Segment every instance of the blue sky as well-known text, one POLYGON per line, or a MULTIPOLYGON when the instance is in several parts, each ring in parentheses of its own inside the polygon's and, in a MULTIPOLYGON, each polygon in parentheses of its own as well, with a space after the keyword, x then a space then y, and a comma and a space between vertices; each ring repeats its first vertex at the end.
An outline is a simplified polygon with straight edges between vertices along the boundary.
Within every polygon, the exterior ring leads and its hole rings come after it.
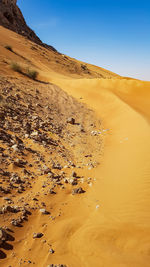
POLYGON ((105 68, 124 76, 128 76, 150 81, 150 0, 64 0, 18 0, 18 4, 22 11, 28 25, 35 31, 42 41, 53 46, 59 51, 70 56, 105 68))

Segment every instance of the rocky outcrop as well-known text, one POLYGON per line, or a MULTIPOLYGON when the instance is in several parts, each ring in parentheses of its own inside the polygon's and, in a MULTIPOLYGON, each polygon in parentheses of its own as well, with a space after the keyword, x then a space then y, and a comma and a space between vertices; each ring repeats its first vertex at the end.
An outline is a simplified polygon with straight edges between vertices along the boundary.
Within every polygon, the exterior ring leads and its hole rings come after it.
POLYGON ((13 31, 26 37, 30 40, 38 44, 46 47, 47 48, 51 49, 56 52, 56 51, 53 47, 42 43, 42 42, 35 33, 35 32, 28 27, 22 14, 18 6, 17 5, 17 0, 0 0, 0 25, 5 27, 13 31))

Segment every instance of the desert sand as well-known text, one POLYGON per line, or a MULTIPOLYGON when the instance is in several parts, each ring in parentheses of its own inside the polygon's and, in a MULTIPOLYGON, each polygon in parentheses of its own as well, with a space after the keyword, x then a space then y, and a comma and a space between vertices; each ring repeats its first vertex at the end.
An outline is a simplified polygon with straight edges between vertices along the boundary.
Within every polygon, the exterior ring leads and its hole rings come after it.
MULTIPOLYGON (((10 246, 2 247, 1 252, 0 266, 33 266, 46 267, 50 264, 63 264, 69 267, 107 267, 111 266, 118 267, 148 267, 150 260, 150 169, 150 110, 149 106, 150 92, 150 83, 132 79, 127 79, 104 69, 77 61, 66 56, 49 51, 0 26, 0 75, 20 89, 20 93, 23 98, 23 92, 31 93, 31 100, 37 88, 40 92, 39 101, 40 105, 48 105, 51 101, 59 107, 63 115, 61 120, 65 124, 66 117, 70 115, 75 117, 77 122, 84 123, 85 133, 78 133, 77 126, 69 125, 63 130, 75 136, 63 138, 56 133, 51 137, 66 147, 66 158, 76 164, 64 169, 65 164, 64 159, 60 157, 58 149, 52 151, 53 159, 62 164, 65 178, 75 171, 81 177, 79 184, 87 192, 83 194, 72 195, 71 190, 75 187, 64 183, 64 189, 56 187, 56 195, 45 194, 50 187, 47 175, 40 176, 35 164, 33 168, 37 180, 30 181, 32 186, 20 194, 16 193, 13 199, 15 204, 19 205, 20 201, 27 202, 32 214, 23 222, 22 227, 16 227, 11 224, 12 214, 0 214, 0 222, 2 227, 7 227, 12 230, 11 234, 14 240, 7 241, 10 246), (38 78, 42 83, 33 81, 21 74, 15 72, 9 67, 12 61, 18 62, 24 68, 30 66, 39 72, 38 78), (46 203, 46 208, 52 215, 41 215, 39 211, 42 202, 46 203), (34 231, 43 233, 42 238, 38 239, 33 238, 34 231), (3 46, 7 44, 11 45, 15 53, 10 52, 3 46), (38 204, 34 204, 33 198, 38 197, 38 204), (47 187, 42 187, 43 182, 47 183, 47 187), (55 253, 50 253, 48 249, 53 249, 55 253), (86 65, 86 69, 81 67, 82 64, 86 65), (88 156, 92 154, 92 159, 88 156)), ((40 152, 48 163, 50 150, 31 140, 23 139, 25 145, 40 152)), ((45 120, 45 113, 41 113, 40 109, 36 111, 45 120)), ((1 198, 1 206, 5 204, 3 192, 1 198)), ((27 161, 34 164, 32 157, 28 156, 27 161)), ((11 164, 7 170, 14 171, 11 164)), ((56 114, 55 120, 60 123, 59 119, 56 114)), ((5 144, 1 144, 2 147, 7 148, 5 144)))

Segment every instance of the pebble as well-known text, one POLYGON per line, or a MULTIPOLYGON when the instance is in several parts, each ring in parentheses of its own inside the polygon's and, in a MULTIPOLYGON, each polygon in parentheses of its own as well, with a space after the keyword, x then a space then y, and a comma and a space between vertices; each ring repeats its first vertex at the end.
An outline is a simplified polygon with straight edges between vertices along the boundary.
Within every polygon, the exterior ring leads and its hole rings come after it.
POLYGON ((43 233, 42 233, 38 232, 40 233, 35 233, 33 234, 33 238, 41 238, 43 235, 43 233))
POLYGON ((40 211, 39 209, 40 213, 48 215, 46 214, 50 214, 50 212, 49 212, 45 209, 40 209, 40 211))
POLYGON ((48 251, 52 254, 54 254, 56 252, 52 249, 51 249, 48 251))
POLYGON ((72 190, 72 195, 85 193, 85 191, 81 188, 83 187, 78 187, 80 188, 76 188, 72 190))

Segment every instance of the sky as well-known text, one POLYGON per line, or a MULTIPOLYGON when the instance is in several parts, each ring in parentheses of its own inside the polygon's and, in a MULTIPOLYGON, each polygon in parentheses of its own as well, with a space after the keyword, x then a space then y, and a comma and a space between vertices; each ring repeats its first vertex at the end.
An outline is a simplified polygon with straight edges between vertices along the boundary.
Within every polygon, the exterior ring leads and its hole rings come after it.
POLYGON ((123 76, 127 76, 144 80, 150 80, 150 0, 56 0, 18 0, 18 4, 24 16, 29 27, 33 29, 43 42, 53 46, 60 52, 77 59, 105 68, 123 76))

